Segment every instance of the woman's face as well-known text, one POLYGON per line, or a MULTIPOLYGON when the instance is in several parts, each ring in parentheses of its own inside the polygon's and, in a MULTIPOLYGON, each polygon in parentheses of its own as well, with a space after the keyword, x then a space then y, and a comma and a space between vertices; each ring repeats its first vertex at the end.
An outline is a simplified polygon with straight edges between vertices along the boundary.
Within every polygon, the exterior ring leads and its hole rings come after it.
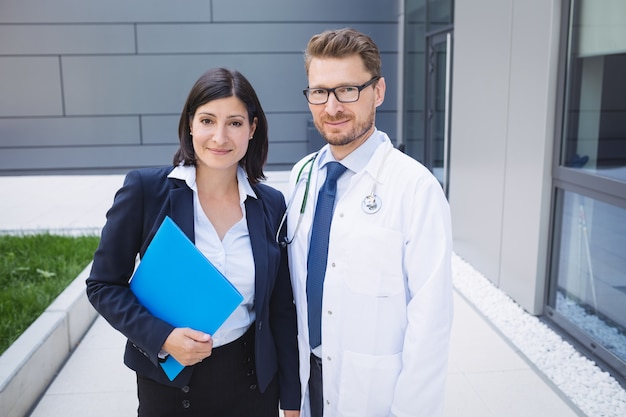
POLYGON ((256 128, 256 117, 252 124, 248 121, 248 113, 245 104, 235 96, 217 99, 198 107, 191 121, 190 129, 192 136, 192 142, 196 157, 196 164, 198 168, 206 167, 213 169, 236 169, 238 163, 246 153, 249 141, 252 137, 256 128))

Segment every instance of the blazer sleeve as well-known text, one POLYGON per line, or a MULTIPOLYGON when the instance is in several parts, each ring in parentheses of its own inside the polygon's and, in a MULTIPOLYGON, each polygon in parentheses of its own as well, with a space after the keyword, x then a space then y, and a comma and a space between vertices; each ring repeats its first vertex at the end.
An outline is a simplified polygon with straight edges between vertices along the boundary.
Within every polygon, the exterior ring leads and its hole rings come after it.
POLYGON ((158 362, 158 354, 164 342, 173 329, 171 325, 153 316, 140 304, 129 286, 129 280, 134 270, 137 256, 144 245, 146 226, 150 228, 155 216, 147 215, 147 210, 158 210, 158 208, 146 207, 146 188, 143 183, 147 180, 139 170, 128 172, 123 185, 116 194, 113 204, 107 213, 107 219, 101 235, 99 246, 95 253, 90 274, 86 281, 86 289, 89 300, 99 313, 116 329, 126 336, 133 345, 157 366, 158 362))

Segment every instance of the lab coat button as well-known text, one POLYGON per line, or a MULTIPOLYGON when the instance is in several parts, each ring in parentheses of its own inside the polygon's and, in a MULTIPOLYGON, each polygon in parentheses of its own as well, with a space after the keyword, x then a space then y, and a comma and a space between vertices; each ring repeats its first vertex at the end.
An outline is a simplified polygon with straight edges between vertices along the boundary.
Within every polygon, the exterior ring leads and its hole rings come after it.
POLYGON ((336 265, 333 261, 331 264, 331 265, 333 268, 337 266, 336 265))
POLYGON ((326 313, 328 313, 328 315, 332 315, 334 313, 330 310, 326 313))

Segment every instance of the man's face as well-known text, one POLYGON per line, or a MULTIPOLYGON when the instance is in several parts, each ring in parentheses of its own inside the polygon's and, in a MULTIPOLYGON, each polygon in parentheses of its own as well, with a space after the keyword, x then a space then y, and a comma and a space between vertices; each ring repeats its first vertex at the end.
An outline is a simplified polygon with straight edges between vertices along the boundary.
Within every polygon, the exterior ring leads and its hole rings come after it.
MULTIPOLYGON (((330 145, 334 156, 339 161, 363 143, 372 133, 374 129, 376 107, 383 103, 385 90, 385 82, 383 77, 374 84, 369 86, 362 90, 358 101, 350 103, 339 103, 334 94, 330 93, 326 104, 309 104, 315 125, 320 133, 330 145)), ((346 58, 313 58, 310 63, 308 76, 309 88, 333 88, 341 86, 359 86, 370 80, 372 76, 365 68, 359 55, 354 55, 346 58)))

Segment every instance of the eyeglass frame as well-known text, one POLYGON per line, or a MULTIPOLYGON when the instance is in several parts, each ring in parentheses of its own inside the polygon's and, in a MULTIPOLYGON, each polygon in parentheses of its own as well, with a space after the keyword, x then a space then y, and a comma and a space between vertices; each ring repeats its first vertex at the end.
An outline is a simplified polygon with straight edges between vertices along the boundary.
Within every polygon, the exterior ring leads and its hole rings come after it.
POLYGON ((321 88, 323 87, 310 88, 310 87, 303 90, 307 102, 313 105, 321 105, 327 103, 331 93, 333 93, 336 99, 340 103, 350 103, 357 102, 360 98, 360 92, 374 83, 374 82, 379 80, 382 76, 375 76, 363 84, 359 86, 353 85, 345 85, 332 88, 321 88), (347 101, 339 99, 337 95, 336 90, 343 88, 357 88, 357 96, 355 100, 351 100, 347 101), (326 101, 318 103, 312 103, 309 99, 308 93, 312 90, 323 90, 327 92, 326 101))

